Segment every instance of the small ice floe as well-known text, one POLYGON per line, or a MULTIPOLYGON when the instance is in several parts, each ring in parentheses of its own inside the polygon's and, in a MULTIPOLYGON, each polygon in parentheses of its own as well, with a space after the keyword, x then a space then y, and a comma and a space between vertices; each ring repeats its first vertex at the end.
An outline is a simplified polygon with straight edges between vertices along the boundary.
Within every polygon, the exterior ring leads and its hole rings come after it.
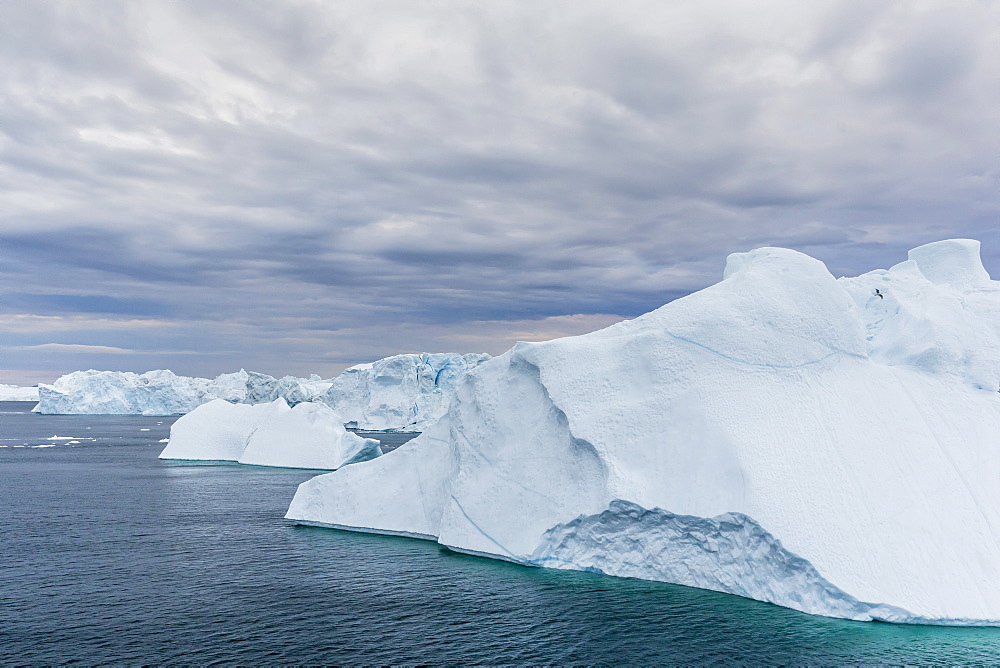
POLYGON ((148 428, 141 428, 140 431, 146 432, 151 430, 148 428))
POLYGON ((81 442, 77 440, 70 440, 72 441, 68 441, 67 444, 78 444, 81 442))
POLYGON ((169 438, 166 438, 159 440, 158 443, 165 443, 169 442, 169 438))
MULTIPOLYGON (((35 448, 48 448, 55 447, 58 445, 54 443, 49 443, 51 444, 41 444, 28 446, 26 447, 35 448)), ((25 447, 23 446, 14 446, 17 447, 25 447)))
POLYGON ((72 440, 77 437, 70 437, 54 435, 45 440, 53 441, 66 440, 72 440))

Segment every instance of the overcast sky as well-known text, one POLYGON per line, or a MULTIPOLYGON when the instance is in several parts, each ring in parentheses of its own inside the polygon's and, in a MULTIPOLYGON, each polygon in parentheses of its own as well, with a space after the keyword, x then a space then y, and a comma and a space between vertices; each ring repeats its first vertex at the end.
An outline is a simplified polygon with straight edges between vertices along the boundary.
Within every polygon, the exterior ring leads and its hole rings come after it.
POLYGON ((159 367, 206 377, 243 367, 278 375, 334 375, 347 365, 405 351, 502 352, 515 342, 586 332, 640 314, 720 279, 727 254, 765 245, 792 247, 822 259, 835 275, 852 275, 902 262, 912 246, 952 236, 981 239, 986 269, 1000 278, 1000 2, 580 2, 94 2, 0 2, 0 382, 31 384, 85 368, 143 371, 159 367))

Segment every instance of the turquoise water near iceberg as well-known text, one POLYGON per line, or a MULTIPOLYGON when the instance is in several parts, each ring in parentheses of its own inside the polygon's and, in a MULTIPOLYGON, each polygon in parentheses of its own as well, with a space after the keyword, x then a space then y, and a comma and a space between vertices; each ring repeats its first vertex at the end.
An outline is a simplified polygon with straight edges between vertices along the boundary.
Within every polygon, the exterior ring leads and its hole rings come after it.
POLYGON ((0 663, 319 663, 895 663, 1000 663, 1000 629, 922 627, 850 622, 817 617, 738 597, 660 583, 524 567, 451 553, 430 542, 295 526, 282 518, 295 486, 318 472, 218 464, 169 463, 156 459, 173 419, 124 416, 41 416, 28 413, 31 403, 0 403, 0 663))

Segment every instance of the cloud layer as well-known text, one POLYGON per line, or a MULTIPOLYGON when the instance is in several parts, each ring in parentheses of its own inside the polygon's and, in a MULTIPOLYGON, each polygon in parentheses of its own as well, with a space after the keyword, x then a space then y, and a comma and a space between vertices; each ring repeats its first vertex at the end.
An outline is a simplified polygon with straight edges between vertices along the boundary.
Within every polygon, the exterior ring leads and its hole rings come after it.
POLYGON ((278 374, 334 373, 345 365, 407 350, 502 351, 515 340, 579 333, 643 312, 718 280, 727 253, 768 244, 793 247, 823 259, 835 274, 854 274, 903 260, 907 247, 960 235, 983 240, 986 267, 1000 277, 999 126, 1000 7, 995 3, 846 2, 256 3, 151 2, 0 3, 0 366, 19 379, 93 366, 210 375, 244 366, 278 374))

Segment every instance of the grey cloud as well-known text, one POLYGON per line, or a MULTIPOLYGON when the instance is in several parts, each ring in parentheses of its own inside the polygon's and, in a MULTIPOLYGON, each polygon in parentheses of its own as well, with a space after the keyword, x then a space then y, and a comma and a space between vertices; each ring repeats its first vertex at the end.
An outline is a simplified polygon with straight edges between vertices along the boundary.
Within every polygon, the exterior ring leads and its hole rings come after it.
MULTIPOLYGON (((307 374, 309 361, 358 361, 372 335, 365 324, 394 328, 370 348, 371 356, 408 348, 407 334, 444 345, 471 322, 529 321, 577 313, 633 316, 719 279, 727 253, 761 245, 787 245, 815 254, 837 273, 855 273, 901 261, 907 248, 947 235, 981 237, 988 268, 1000 275, 996 105, 1000 97, 990 77, 1000 56, 996 6, 970 3, 945 13, 904 3, 798 3, 691 5, 665 3, 441 4, 377 3, 101 3, 0 5, 0 258, 0 282, 7 314, 96 314, 123 319, 162 319, 172 326, 116 330, 112 327, 18 334, 17 345, 111 345, 144 352, 121 364, 179 363, 163 351, 215 350, 219 362, 307 374)), ((36 353, 5 351, 22 368, 46 368, 36 353)), ((95 364, 66 353, 66 363, 95 364)))

